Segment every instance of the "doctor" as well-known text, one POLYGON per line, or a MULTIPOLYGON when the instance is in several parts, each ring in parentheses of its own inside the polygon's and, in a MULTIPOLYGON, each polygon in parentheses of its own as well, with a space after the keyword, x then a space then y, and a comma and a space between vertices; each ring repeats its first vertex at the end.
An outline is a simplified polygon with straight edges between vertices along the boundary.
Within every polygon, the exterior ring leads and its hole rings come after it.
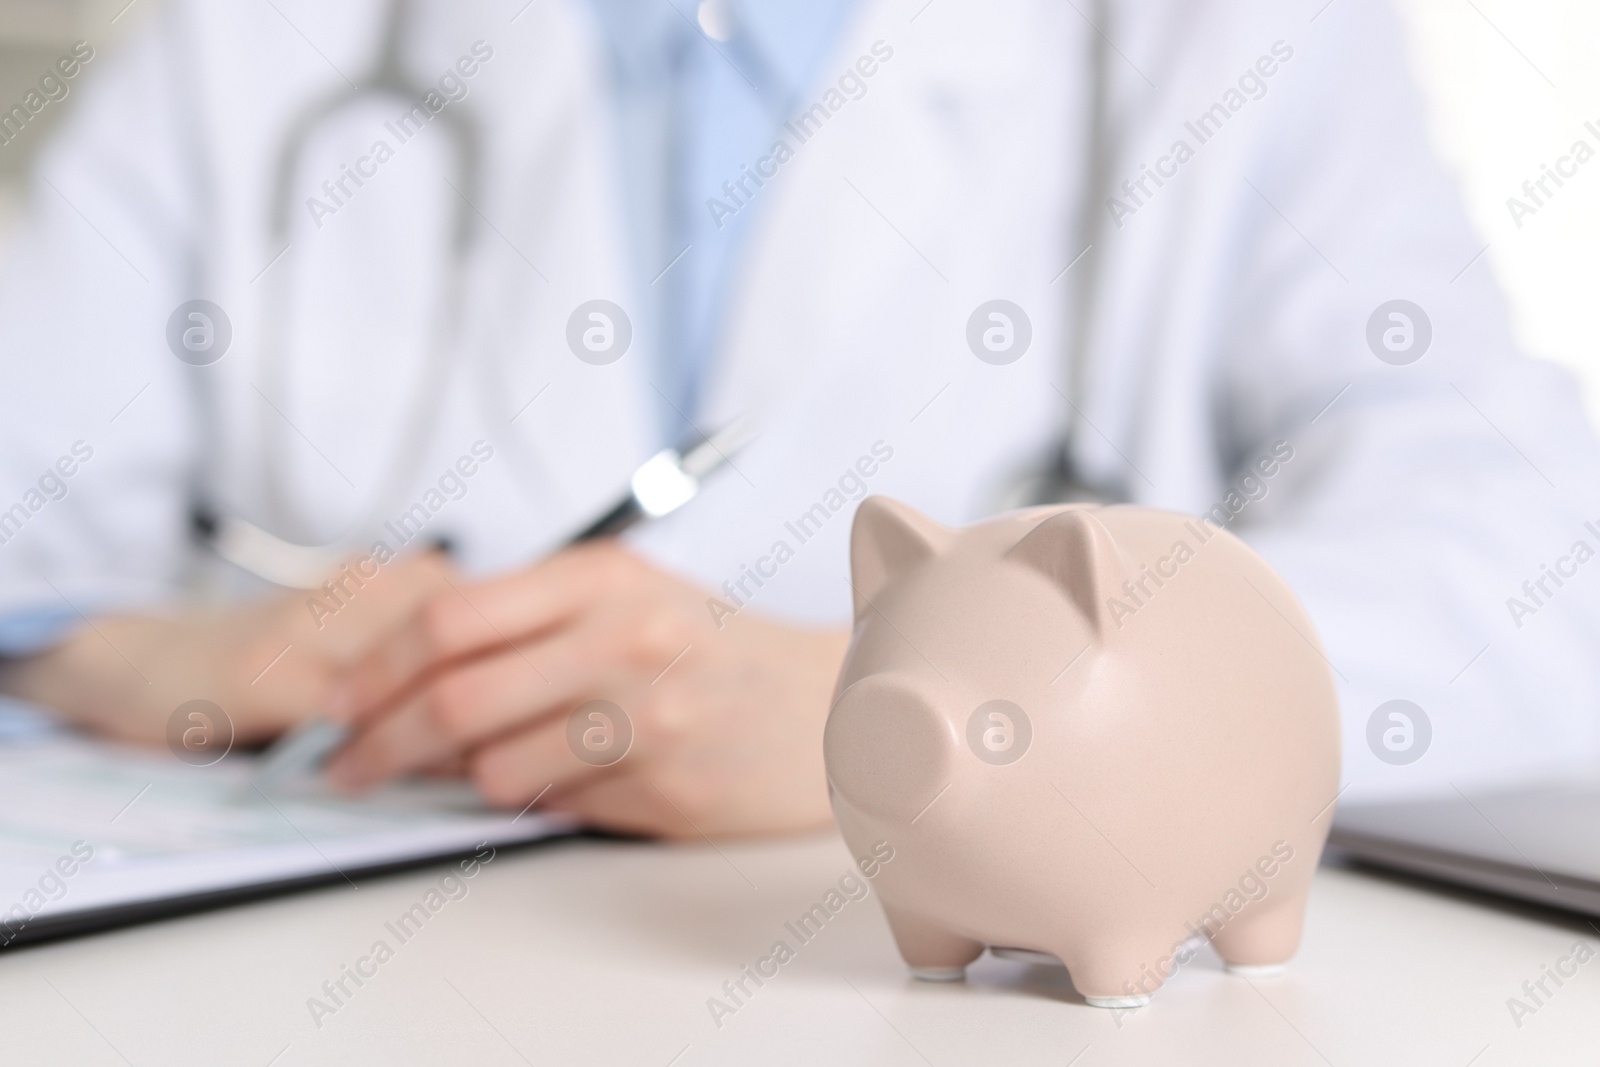
POLYGON ((172 0, 129 45, 87 73, 71 120, 47 153, 0 294, 0 600, 4 690, 113 735, 157 740, 183 700, 215 700, 249 741, 322 711, 361 727, 332 770, 351 787, 424 768, 466 771, 497 804, 571 810, 602 826, 674 836, 790 831, 828 821, 819 739, 849 622, 846 540, 855 501, 884 492, 954 524, 1025 499, 1041 469, 1097 495, 1212 516, 1262 550, 1310 608, 1342 687, 1346 779, 1367 795, 1484 783, 1592 761, 1600 754, 1597 581, 1570 560, 1596 508, 1596 449, 1566 375, 1515 355, 1486 260, 1428 146, 1394 18, 1383 4, 1131 1, 1076 8, 1043 0, 669 4, 603 0, 227 5, 172 0), (615 500, 640 461, 693 427, 713 428, 751 412, 764 432, 686 508, 615 543, 543 556, 615 500), (348 560, 314 590, 264 591, 196 542, 221 514, 348 560), (566 747, 565 714, 592 697, 624 708, 635 740, 620 764, 591 768, 566 747), (1368 744, 1369 717, 1396 697, 1414 702, 1431 726, 1424 758, 1397 765, 1368 744))

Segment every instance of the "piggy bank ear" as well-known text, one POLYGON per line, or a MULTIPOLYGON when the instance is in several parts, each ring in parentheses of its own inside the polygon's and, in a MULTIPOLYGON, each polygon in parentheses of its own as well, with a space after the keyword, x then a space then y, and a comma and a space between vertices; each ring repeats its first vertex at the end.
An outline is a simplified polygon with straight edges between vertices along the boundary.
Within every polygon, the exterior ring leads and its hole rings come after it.
POLYGON ((871 609, 870 604, 896 574, 934 556, 947 542, 950 533, 947 529, 906 505, 882 496, 872 496, 863 501, 854 517, 851 540, 851 563, 855 618, 859 619, 871 609))
POLYGON ((1114 627, 1110 614, 1109 601, 1120 594, 1120 585, 1133 572, 1108 529, 1087 509, 1073 509, 1056 513, 1038 524, 1006 553, 1008 559, 1035 570, 1057 585, 1101 634, 1114 627))

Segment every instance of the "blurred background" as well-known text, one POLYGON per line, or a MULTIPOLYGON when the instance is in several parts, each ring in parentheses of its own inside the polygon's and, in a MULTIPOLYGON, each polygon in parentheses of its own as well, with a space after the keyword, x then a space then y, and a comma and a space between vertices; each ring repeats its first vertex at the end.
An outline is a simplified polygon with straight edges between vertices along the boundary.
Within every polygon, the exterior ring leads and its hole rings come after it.
MULTIPOLYGON (((1591 419, 1600 427, 1600 338, 1596 320, 1600 297, 1600 158, 1583 167, 1534 215, 1517 226, 1506 203, 1581 137, 1600 148, 1600 135, 1584 131, 1585 121, 1600 129, 1600 4, 1592 0, 1396 0, 1408 30, 1413 67, 1430 103, 1435 149, 1452 169, 1486 249, 1469 270, 1491 269, 1511 300, 1515 330, 1525 352, 1560 362, 1579 374, 1591 419)), ((10 108, 75 39, 86 38, 102 56, 159 8, 163 0, 0 0, 0 107, 10 108)), ((29 166, 52 128, 73 107, 74 96, 50 106, 17 139, 0 147, 0 241, 24 206, 29 166)))
MULTIPOLYGON (((159 0, 47 0, 0 0, 0 110, 10 110, 77 39, 88 40, 99 55, 109 50, 142 20, 159 6, 159 0), (104 28, 109 25, 113 34, 108 40, 104 28)), ((41 145, 47 141, 50 132, 75 102, 75 91, 62 101, 46 106, 20 136, 0 146, 0 238, 10 228, 23 204, 28 170, 41 145)))

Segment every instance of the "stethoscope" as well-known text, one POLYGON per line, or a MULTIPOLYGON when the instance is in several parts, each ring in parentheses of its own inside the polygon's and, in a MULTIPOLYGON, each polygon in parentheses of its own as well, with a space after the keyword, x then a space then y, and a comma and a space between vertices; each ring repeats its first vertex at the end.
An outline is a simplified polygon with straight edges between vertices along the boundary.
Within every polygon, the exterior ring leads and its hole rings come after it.
MULTIPOLYGON (((479 137, 471 117, 459 108, 447 108, 434 114, 429 127, 439 127, 454 157, 457 194, 452 201, 449 259, 425 344, 423 366, 400 422, 403 429, 376 492, 351 528, 358 534, 377 527, 380 516, 402 501, 426 453, 443 406, 441 399, 457 354, 465 268, 476 238, 474 204, 480 177, 479 137)), ((321 544, 298 543, 220 508, 217 497, 224 459, 219 405, 210 380, 200 380, 200 454, 190 502, 190 528, 202 544, 246 572, 278 585, 308 589, 319 584, 349 550, 350 537, 321 544)), ((408 76, 401 58, 407 32, 414 22, 412 0, 389 0, 376 62, 368 75, 308 105, 291 124, 277 155, 268 217, 273 248, 291 249, 294 182, 311 138, 336 116, 369 101, 387 99, 415 105, 431 90, 408 76)), ((262 325, 260 390, 265 397, 286 396, 289 365, 283 340, 292 316, 292 269, 268 271, 262 325)), ((261 468, 266 508, 280 524, 303 534, 311 526, 295 505, 283 463, 292 430, 286 418, 262 417, 261 468)))
MULTIPOLYGON (((479 134, 467 113, 448 108, 434 117, 454 149, 459 194, 454 204, 451 251, 423 369, 411 399, 403 433, 377 493, 353 528, 358 533, 377 526, 378 517, 403 498, 422 460, 442 408, 441 395, 457 355, 464 272, 477 235, 472 204, 480 178, 479 134)), ((223 455, 220 407, 209 379, 196 378, 200 450, 190 495, 190 528, 202 545, 250 575, 287 588, 316 588, 351 547, 348 537, 322 544, 300 544, 221 508, 216 500, 223 455)), ((414 104, 430 91, 407 75, 402 60, 403 43, 413 20, 413 0, 389 0, 377 61, 369 75, 310 104, 291 125, 276 162, 269 218, 274 248, 289 246, 294 178, 311 137, 331 118, 365 101, 387 97, 414 104)), ((1078 405, 1084 395, 1093 310, 1101 274, 1091 253, 1073 291, 1072 333, 1068 343, 1068 394, 1060 446, 1049 465, 1020 477, 1006 496, 1013 503, 1085 501, 1108 502, 1126 498, 1121 490, 1088 480, 1075 464, 1073 443, 1082 420, 1078 405)), ((1077 229, 1088 252, 1105 237, 1105 218, 1097 192, 1110 187, 1113 157, 1107 99, 1110 90, 1106 39, 1098 33, 1090 35, 1091 95, 1087 187, 1091 192, 1079 205, 1077 229)), ((284 396, 289 361, 283 357, 283 335, 289 318, 291 270, 268 274, 267 306, 280 312, 264 316, 262 349, 263 393, 284 396)), ((265 419, 262 440, 262 471, 267 507, 287 526, 308 527, 292 502, 283 462, 290 430, 283 419, 265 419)), ((709 0, 730 32, 717 36, 752 66, 760 65, 729 3, 709 0)), ((1107 0, 1093 0, 1096 25, 1102 25, 1110 10, 1107 0)), ((763 95, 777 101, 763 76, 763 95)), ((651 459, 656 464, 673 449, 651 459)))

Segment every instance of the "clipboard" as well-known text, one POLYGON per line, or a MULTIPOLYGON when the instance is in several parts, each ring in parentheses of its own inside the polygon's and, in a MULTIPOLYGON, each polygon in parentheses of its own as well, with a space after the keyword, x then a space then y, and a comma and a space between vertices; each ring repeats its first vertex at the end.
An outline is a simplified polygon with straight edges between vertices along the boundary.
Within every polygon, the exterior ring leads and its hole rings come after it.
POLYGON ((574 835, 575 822, 526 810, 519 814, 488 810, 466 782, 417 780, 394 783, 357 798, 340 796, 309 780, 265 797, 248 788, 256 757, 233 752, 212 767, 187 766, 166 752, 59 735, 0 744, 0 949, 103 930, 355 879, 574 835))

